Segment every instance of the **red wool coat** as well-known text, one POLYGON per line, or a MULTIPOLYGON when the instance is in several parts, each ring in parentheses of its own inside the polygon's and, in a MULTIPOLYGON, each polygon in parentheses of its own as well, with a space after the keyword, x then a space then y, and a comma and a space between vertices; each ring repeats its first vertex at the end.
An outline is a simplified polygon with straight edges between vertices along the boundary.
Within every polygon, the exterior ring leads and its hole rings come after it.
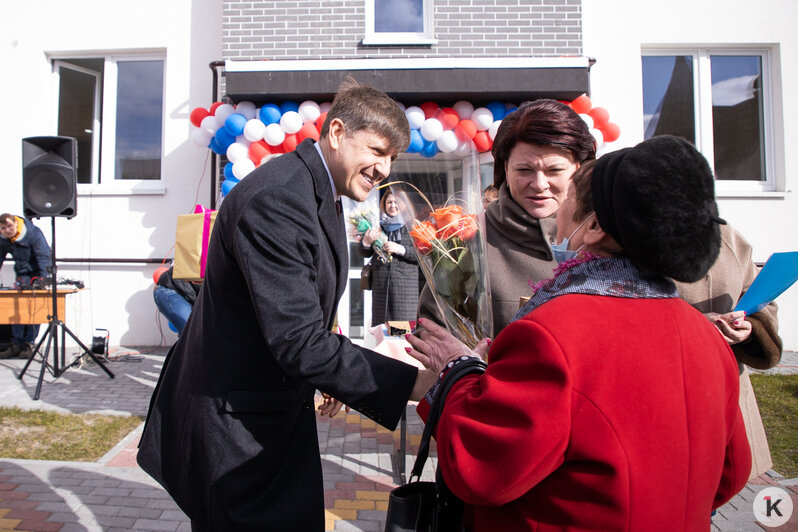
POLYGON ((491 346, 489 367, 484 375, 465 377, 452 388, 436 432, 439 463, 449 488, 467 503, 468 529, 477 531, 562 530, 640 531, 709 530, 711 510, 726 502, 745 485, 752 462, 738 404, 738 370, 732 352, 711 323, 680 299, 630 299, 576 294, 557 297, 505 328, 491 346))

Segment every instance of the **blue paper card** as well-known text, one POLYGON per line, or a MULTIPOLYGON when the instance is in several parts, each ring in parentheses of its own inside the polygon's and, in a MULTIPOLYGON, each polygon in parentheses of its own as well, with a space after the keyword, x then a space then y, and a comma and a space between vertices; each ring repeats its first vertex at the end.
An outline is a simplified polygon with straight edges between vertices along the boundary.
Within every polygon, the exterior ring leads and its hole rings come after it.
POLYGON ((781 252, 772 254, 754 281, 735 307, 734 311, 744 310, 748 316, 761 310, 791 286, 798 280, 798 252, 781 252))

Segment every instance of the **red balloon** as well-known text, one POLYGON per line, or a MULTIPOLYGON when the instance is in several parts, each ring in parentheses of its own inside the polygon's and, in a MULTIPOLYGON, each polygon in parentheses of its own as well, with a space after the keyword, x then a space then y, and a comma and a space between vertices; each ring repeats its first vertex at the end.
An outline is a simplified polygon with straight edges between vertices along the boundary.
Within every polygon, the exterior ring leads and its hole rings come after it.
POLYGON ((471 119, 460 120, 454 131, 460 140, 468 140, 473 139, 477 132, 477 126, 471 119))
POLYGON ((320 115, 315 122, 315 126, 318 131, 321 132, 321 130, 326 119, 328 113, 326 112, 325 112, 320 114, 320 115))
POLYGON ((609 112, 605 108, 601 107, 593 107, 588 113, 593 119, 594 127, 598 129, 602 129, 609 121, 609 112))
POLYGON ((311 138, 318 141, 320 137, 320 133, 316 128, 315 124, 309 122, 304 124, 300 130, 296 134, 299 142, 303 141, 307 138, 311 138))
POLYGON ((590 99, 586 94, 582 94, 571 102, 571 106, 573 110, 579 114, 588 114, 592 106, 592 103, 590 99))
POLYGON ((290 152, 294 150, 298 144, 297 134, 287 134, 284 141, 281 145, 285 152, 290 152))
POLYGON ((249 145, 248 154, 250 159, 258 166, 263 158, 273 152, 271 148, 265 141, 261 140, 260 141, 254 142, 249 145))
POLYGON ((165 266, 157 267, 153 274, 153 281, 157 284, 159 279, 169 268, 165 266))
POLYGON ((190 120, 192 124, 196 127, 200 127, 202 120, 206 117, 210 115, 209 111, 202 107, 198 107, 191 111, 190 116, 190 120))
POLYGON ((214 115, 217 108, 223 104, 223 102, 222 102, 218 101, 220 102, 215 102, 210 106, 209 110, 209 114, 214 115))
POLYGON ((438 104, 434 102, 429 101, 421 104, 419 107, 424 111, 426 119, 433 118, 438 112, 440 108, 438 104))
POLYGON ((487 131, 478 131, 473 138, 474 144, 478 152, 482 153, 490 150, 492 146, 492 140, 489 135, 487 131))
POLYGON ((604 142, 613 142, 619 138, 620 134, 620 129, 618 125, 614 123, 610 122, 600 129, 600 130, 604 136, 604 142))
POLYGON ((445 130, 452 130, 458 125, 459 121, 459 116, 455 109, 451 107, 447 107, 442 109, 437 113, 436 117, 442 124, 445 130))

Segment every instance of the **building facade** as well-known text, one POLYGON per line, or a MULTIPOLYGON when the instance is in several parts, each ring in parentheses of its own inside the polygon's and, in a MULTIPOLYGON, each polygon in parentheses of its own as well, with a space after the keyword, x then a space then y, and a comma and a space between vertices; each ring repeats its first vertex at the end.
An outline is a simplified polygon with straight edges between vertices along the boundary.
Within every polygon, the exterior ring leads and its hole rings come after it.
MULTIPOLYGON (((609 112, 621 135, 602 151, 633 145, 654 133, 677 133, 690 137, 715 168, 720 212, 753 243, 755 261, 764 262, 772 252, 798 250, 798 237, 792 229, 798 219, 798 206, 792 194, 798 157, 788 149, 798 132, 790 117, 798 117, 789 88, 798 78, 798 41, 789 22, 798 9, 792 0, 724 4, 722 9, 707 1, 545 0, 314 0, 254 2, 181 0, 163 5, 145 1, 134 5, 84 1, 79 7, 44 1, 45 17, 33 17, 22 7, 7 7, 2 34, 16 83, 5 83, 8 121, 0 145, 7 166, 2 211, 22 212, 20 139, 31 136, 70 134, 81 141, 77 217, 56 219, 58 252, 60 275, 84 280, 90 289, 75 297, 65 321, 84 338, 99 326, 110 330, 113 344, 150 345, 175 339, 155 311, 150 292, 157 259, 171 257, 176 215, 191 212, 194 203, 214 204, 225 159, 191 143, 190 110, 222 98, 237 102, 327 101, 347 73, 386 91, 408 107, 432 100, 445 107, 463 99, 478 106, 497 101, 513 104, 545 96, 569 101, 584 93, 609 112), (209 63, 224 60, 217 85, 209 63), (64 106, 76 92, 83 95, 82 105, 64 106)), ((351 283, 339 310, 346 333, 368 341, 370 296, 351 283)), ((793 289, 779 299, 782 335, 787 349, 798 349, 798 334, 791 325, 798 317, 798 293, 793 289)), ((360 258, 351 256, 351 279, 359 279, 360 258)), ((482 156, 483 173, 490 176, 490 157, 482 156)), ((407 155, 405 164, 411 169, 420 156, 407 155)), ((8 285, 11 269, 5 265, 1 274, 8 285)), ((36 222, 49 235, 49 219, 36 222)))

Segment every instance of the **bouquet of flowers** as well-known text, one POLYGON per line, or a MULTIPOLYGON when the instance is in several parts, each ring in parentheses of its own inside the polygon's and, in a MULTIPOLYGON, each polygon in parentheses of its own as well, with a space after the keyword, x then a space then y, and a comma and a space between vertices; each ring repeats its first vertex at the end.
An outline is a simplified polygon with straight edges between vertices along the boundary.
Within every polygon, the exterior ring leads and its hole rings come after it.
POLYGON ((392 258, 390 254, 385 252, 383 248, 388 239, 384 232, 380 229, 379 222, 378 209, 376 206, 374 195, 370 195, 368 199, 350 212, 347 218, 350 230, 349 231, 350 235, 355 241, 360 242, 366 232, 375 226, 379 231, 379 235, 372 245, 373 250, 380 261, 384 263, 390 262, 392 258))
POLYGON ((477 185, 472 191, 467 189, 449 196, 443 204, 435 207, 421 190, 407 182, 394 182, 389 184, 396 195, 404 195, 406 204, 412 207, 402 214, 416 250, 420 266, 446 325, 451 333, 472 349, 483 338, 492 337, 492 308, 487 275, 487 262, 482 217, 475 214, 481 210, 481 191, 477 185))

